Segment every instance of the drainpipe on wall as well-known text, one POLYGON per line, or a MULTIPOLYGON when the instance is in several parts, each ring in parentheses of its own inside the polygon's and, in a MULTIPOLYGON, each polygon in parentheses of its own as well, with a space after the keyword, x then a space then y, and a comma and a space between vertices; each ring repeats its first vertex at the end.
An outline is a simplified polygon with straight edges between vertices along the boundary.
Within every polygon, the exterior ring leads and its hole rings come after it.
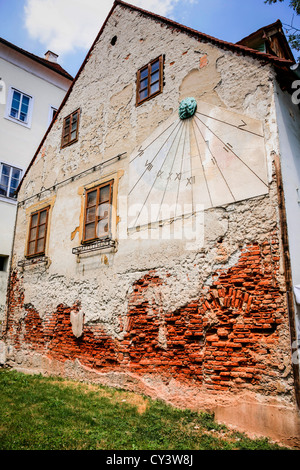
POLYGON ((299 80, 300 78, 300 63, 298 63, 290 67, 291 71, 296 75, 299 80))
MULTIPOLYGON (((283 248, 284 264, 285 279, 287 291, 287 300, 291 338, 292 357, 296 355, 298 350, 297 345, 297 339, 296 324, 295 320, 296 316, 293 289, 292 275, 290 257, 288 237, 286 213, 284 194, 283 184, 280 159, 278 155, 274 153, 274 159, 276 174, 279 203, 279 210, 281 230, 281 235, 283 248)), ((294 376, 295 394, 298 407, 300 410, 300 376, 299 365, 292 361, 292 367, 294 376)))

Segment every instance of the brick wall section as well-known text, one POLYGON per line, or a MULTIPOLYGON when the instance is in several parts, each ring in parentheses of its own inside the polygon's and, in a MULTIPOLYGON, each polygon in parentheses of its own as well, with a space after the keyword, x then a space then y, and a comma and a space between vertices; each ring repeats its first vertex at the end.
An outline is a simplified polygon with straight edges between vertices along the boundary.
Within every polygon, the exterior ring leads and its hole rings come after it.
POLYGON ((271 392, 274 379, 280 379, 280 366, 273 357, 281 348, 286 355, 287 345, 281 344, 279 326, 288 327, 288 321, 283 293, 276 279, 279 266, 279 245, 277 239, 263 243, 250 245, 244 249, 237 264, 228 269, 215 273, 211 285, 202 290, 202 295, 176 311, 164 314, 162 308, 144 294, 162 287, 165 281, 152 271, 134 283, 128 303, 127 328, 122 340, 107 335, 101 325, 85 325, 83 335, 79 338, 74 337, 69 313, 79 311, 80 303, 69 306, 59 305, 53 314, 42 317, 31 305, 24 305, 19 282, 15 272, 12 276, 8 337, 15 347, 38 352, 62 362, 77 359, 85 366, 104 372, 112 370, 139 374, 159 374, 167 379, 174 378, 183 383, 195 383, 211 390, 227 390, 241 385, 258 390, 261 383, 268 384, 271 392), (15 312, 25 309, 26 315, 22 328, 15 312))
POLYGON ((215 389, 227 388, 229 382, 233 380, 237 383, 248 382, 255 385, 259 383, 263 376, 274 377, 274 371, 279 364, 270 365, 273 346, 279 344, 279 337, 278 326, 284 322, 288 322, 285 306, 285 300, 276 280, 279 259, 278 252, 279 247, 277 239, 266 243, 260 247, 256 245, 250 246, 243 253, 237 265, 221 275, 214 283, 200 309, 202 315, 209 308, 217 314, 218 322, 214 328, 210 328, 206 337, 206 357, 205 366, 207 377, 207 383, 215 389))

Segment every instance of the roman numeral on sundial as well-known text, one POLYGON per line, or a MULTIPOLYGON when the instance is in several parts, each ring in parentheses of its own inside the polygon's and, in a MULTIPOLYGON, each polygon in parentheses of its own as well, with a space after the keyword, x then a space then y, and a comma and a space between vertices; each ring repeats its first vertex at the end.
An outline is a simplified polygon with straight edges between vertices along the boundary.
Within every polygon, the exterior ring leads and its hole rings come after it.
POLYGON ((195 183, 195 176, 192 176, 187 178, 187 182, 186 186, 191 185, 195 183))
POLYGON ((147 160, 145 164, 146 167, 148 171, 151 171, 153 167, 152 163, 147 160))
POLYGON ((224 144, 226 145, 223 147, 226 152, 228 152, 232 150, 233 148, 231 144, 230 143, 226 143, 228 144, 224 144))
POLYGON ((141 157, 144 153, 144 151, 145 150, 141 149, 141 146, 138 150, 138 152, 137 157, 141 157))

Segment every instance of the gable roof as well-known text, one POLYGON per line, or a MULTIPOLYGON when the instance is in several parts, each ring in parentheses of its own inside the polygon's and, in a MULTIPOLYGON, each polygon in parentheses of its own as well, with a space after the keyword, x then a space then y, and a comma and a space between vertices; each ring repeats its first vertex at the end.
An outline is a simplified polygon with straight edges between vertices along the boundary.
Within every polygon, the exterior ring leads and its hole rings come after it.
MULTIPOLYGON (((56 114, 56 118, 58 116, 65 104, 75 84, 86 64, 108 21, 116 7, 119 5, 123 7, 137 12, 158 22, 168 25, 168 26, 194 37, 202 42, 208 42, 222 48, 236 53, 240 55, 247 55, 259 60, 266 64, 268 63, 282 67, 290 67, 296 63, 294 61, 287 59, 280 58, 274 55, 261 52, 240 44, 227 42, 213 37, 183 25, 165 17, 161 16, 125 2, 121 0, 115 0, 113 5, 109 13, 78 71, 56 114)), ((52 121, 23 176, 21 181, 16 192, 17 194, 28 172, 39 153, 52 127, 54 122, 52 121)))
POLYGON ((73 80, 73 77, 57 63, 52 62, 44 58, 42 58, 31 53, 19 47, 0 37, 0 45, 1 43, 8 47, 29 58, 35 61, 48 68, 71 81, 73 80))
POLYGON ((263 27, 237 42, 237 44, 246 46, 256 50, 259 46, 263 46, 267 49, 265 51, 283 58, 294 60, 294 57, 288 42, 285 35, 283 31, 283 26, 281 21, 277 19, 277 21, 269 25, 263 27))

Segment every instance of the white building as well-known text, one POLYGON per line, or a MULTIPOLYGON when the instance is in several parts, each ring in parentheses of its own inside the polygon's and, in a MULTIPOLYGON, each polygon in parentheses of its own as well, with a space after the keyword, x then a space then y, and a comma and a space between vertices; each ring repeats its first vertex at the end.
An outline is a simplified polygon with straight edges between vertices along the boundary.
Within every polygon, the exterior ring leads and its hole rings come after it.
POLYGON ((0 176, 0 219, 1 223, 0 242, 0 326, 2 319, 6 296, 7 277, 9 266, 9 259, 11 250, 16 212, 16 201, 14 193, 33 155, 48 127, 56 111, 59 107, 73 79, 57 62, 57 55, 49 51, 45 54, 45 58, 41 58, 21 49, 0 37, 0 176))

